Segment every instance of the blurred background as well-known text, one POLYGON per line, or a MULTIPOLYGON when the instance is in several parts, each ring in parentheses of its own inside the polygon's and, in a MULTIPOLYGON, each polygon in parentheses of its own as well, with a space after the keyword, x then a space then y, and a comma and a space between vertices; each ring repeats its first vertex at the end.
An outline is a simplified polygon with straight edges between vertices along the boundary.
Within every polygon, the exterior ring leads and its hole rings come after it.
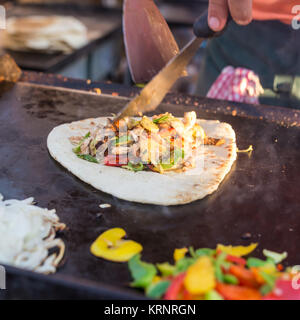
MULTIPOLYGON (((24 70, 58 74, 64 77, 84 79, 91 81, 109 81, 129 85, 133 84, 126 59, 122 31, 122 0, 28 0, 6 1, 0 0, 0 4, 4 6, 6 10, 7 23, 6 30, 1 30, 1 51, 9 53, 20 67, 24 70), (61 19, 51 20, 23 20, 19 18, 38 16, 47 17, 56 15, 61 19)), ((192 26, 194 21, 207 7, 207 0, 157 0, 155 1, 169 25, 180 48, 186 44, 192 36, 192 26)), ((204 44, 188 68, 189 76, 181 79, 172 90, 184 93, 194 93, 200 63, 203 52, 204 44)))

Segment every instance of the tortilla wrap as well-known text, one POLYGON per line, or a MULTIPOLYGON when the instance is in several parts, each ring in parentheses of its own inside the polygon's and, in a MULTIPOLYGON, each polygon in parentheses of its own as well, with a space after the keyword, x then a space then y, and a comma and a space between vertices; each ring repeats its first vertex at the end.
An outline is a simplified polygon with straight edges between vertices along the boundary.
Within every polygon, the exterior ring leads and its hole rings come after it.
POLYGON ((4 33, 4 47, 17 51, 40 51, 53 52, 60 51, 68 53, 83 46, 87 43, 87 28, 81 21, 71 16, 29 16, 25 17, 11 17, 7 19, 7 28, 4 33))
POLYGON ((204 130, 207 136, 218 139, 225 138, 225 143, 220 146, 204 145, 200 147, 196 159, 196 167, 185 172, 171 172, 162 174, 146 171, 134 172, 121 168, 115 167, 111 167, 86 161, 79 158, 72 151, 73 146, 69 140, 70 136, 84 136, 91 128, 100 123, 105 125, 108 118, 98 118, 96 119, 88 119, 58 126, 52 130, 48 137, 47 143, 49 151, 52 157, 78 178, 97 189, 124 200, 143 203, 170 206, 190 203, 190 202, 201 199, 215 191, 231 168, 236 158, 237 154, 236 139, 235 132, 229 124, 217 121, 205 120, 197 120, 204 130))

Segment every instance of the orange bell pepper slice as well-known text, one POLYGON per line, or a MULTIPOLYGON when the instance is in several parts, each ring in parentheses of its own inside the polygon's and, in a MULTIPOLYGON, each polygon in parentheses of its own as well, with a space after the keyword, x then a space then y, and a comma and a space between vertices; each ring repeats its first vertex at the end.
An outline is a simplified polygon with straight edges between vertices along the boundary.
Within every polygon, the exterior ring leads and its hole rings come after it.
POLYGON ((252 272, 256 280, 256 282, 260 284, 261 285, 265 284, 265 280, 263 278, 260 274, 260 270, 256 267, 251 267, 250 269, 252 272))
POLYGON ((260 284, 257 280, 257 279, 256 275, 251 271, 253 270, 249 270, 241 266, 235 265, 231 265, 229 269, 229 273, 233 275, 239 280, 240 284, 249 287, 253 288, 257 288, 261 285, 260 284))
POLYGON ((260 300, 263 298, 262 297, 259 291, 255 289, 246 287, 231 285, 221 283, 217 283, 216 287, 216 291, 220 294, 227 300, 260 300))

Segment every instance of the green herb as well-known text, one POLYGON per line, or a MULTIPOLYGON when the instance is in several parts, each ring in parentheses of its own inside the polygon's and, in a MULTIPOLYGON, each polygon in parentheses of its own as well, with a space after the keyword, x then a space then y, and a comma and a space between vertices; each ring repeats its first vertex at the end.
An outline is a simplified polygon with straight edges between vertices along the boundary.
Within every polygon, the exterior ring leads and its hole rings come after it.
POLYGON ((272 292, 274 288, 275 287, 268 285, 270 284, 266 284, 264 285, 259 289, 261 290, 259 290, 262 295, 267 295, 267 294, 272 292))
POLYGON ((125 166, 122 166, 122 168, 132 171, 136 172, 141 171, 145 170, 144 169, 144 165, 142 163, 136 164, 134 164, 130 162, 125 166))
POLYGON ((231 263, 227 261, 223 261, 223 263, 221 265, 222 268, 226 270, 230 270, 228 269, 230 268, 232 264, 231 263))
POLYGON ((216 252, 216 250, 207 248, 202 248, 204 249, 199 249, 195 251, 195 255, 196 257, 207 256, 213 256, 216 252))
POLYGON ((216 291, 214 290, 212 290, 206 293, 204 298, 206 299, 204 300, 224 300, 222 296, 216 291))
POLYGON ((189 247, 189 251, 190 255, 194 258, 198 258, 204 256, 213 256, 216 252, 216 250, 207 248, 203 248, 195 250, 194 249, 193 247, 189 247))
MULTIPOLYGON (((169 163, 171 164, 160 164, 160 166, 161 166, 163 170, 167 170, 172 168, 174 165, 174 163, 169 163)), ((161 171, 160 169, 159 171, 161 171)))
POLYGON ((118 138, 114 138, 116 139, 113 141, 112 140, 112 144, 116 146, 126 144, 130 142, 133 142, 133 140, 130 136, 126 135, 124 135, 118 138))
POLYGON ((176 148, 174 151, 172 156, 166 164, 162 163, 161 166, 164 170, 166 170, 170 169, 175 166, 178 162, 184 158, 184 150, 179 148, 176 148))
POLYGON ((94 163, 99 163, 97 159, 96 158, 92 156, 87 154, 88 155, 85 155, 77 154, 77 157, 84 160, 94 163))
POLYGON ((73 148, 73 152, 76 154, 80 153, 81 151, 81 145, 76 146, 78 147, 73 148))
POLYGON ((263 254, 268 258, 272 260, 275 264, 277 264, 281 262, 285 259, 286 259, 288 255, 287 252, 279 253, 278 253, 268 250, 264 249, 266 250, 263 250, 263 254))
POLYGON ((165 293, 170 285, 171 281, 167 280, 163 280, 156 283, 152 284, 147 288, 146 293, 147 296, 153 299, 160 299, 165 293))
POLYGON ((153 120, 153 121, 155 124, 159 124, 164 122, 168 120, 170 116, 169 114, 166 114, 161 117, 153 120))
POLYGON ((128 263, 129 269, 134 280, 132 284, 133 287, 143 288, 147 288, 151 283, 153 279, 157 273, 157 271, 154 265, 149 263, 142 262, 141 259, 141 255, 139 254, 131 258, 128 263))
POLYGON ((196 258, 196 254, 194 249, 191 245, 188 249, 189 251, 189 255, 190 253, 191 257, 196 258))
POLYGON ((178 161, 183 159, 184 157, 184 150, 179 148, 176 148, 174 151, 174 163, 175 165, 178 161))
POLYGON ((191 265, 195 263, 196 259, 192 258, 182 258, 176 262, 176 274, 186 271, 191 265))
POLYGON ((261 271, 260 270, 259 274, 264 280, 266 283, 268 285, 273 288, 274 288, 276 280, 276 276, 265 273, 267 272, 261 271))
POLYGON ((232 285, 237 285, 239 283, 238 279, 234 276, 230 274, 225 274, 224 276, 223 274, 223 279, 225 283, 234 284, 232 285))
POLYGON ((215 275, 218 281, 223 282, 224 280, 224 278, 222 270, 222 266, 224 263, 227 256, 227 254, 223 252, 217 256, 217 257, 214 264, 215 268, 215 275))
POLYGON ((252 257, 247 259, 247 265, 249 268, 252 267, 260 267, 270 264, 268 263, 270 262, 266 261, 256 258, 252 258, 252 257))
POLYGON ((175 266, 170 264, 171 263, 165 262, 167 263, 156 264, 156 265, 158 269, 162 275, 163 276, 170 276, 174 274, 176 270, 176 267, 175 266))
POLYGON ((86 139, 90 137, 90 132, 88 132, 81 140, 78 145, 74 148, 73 147, 73 152, 77 154, 81 152, 81 147, 83 143, 86 139))

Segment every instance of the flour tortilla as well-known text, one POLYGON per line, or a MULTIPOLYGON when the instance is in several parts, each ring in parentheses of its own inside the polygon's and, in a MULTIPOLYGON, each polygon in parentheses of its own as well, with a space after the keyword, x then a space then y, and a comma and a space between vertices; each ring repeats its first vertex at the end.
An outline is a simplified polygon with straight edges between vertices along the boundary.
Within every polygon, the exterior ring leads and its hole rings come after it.
POLYGON ((71 16, 54 16, 39 16, 17 17, 12 17, 7 19, 7 27, 4 36, 4 46, 9 49, 17 51, 45 51, 50 52, 61 51, 67 53, 73 50, 81 47, 87 43, 87 28, 77 19, 71 16))
POLYGON ((61 125, 53 129, 49 135, 47 143, 49 151, 52 157, 77 177, 97 189, 124 200, 143 203, 169 206, 174 205, 186 204, 196 200, 201 199, 215 191, 231 168, 237 156, 237 152, 235 132, 229 124, 217 121, 205 120, 197 120, 209 137, 225 139, 225 143, 221 146, 201 146, 197 156, 196 167, 190 170, 181 173, 171 172, 162 174, 144 171, 138 172, 134 172, 121 168, 106 166, 89 162, 78 158, 72 151, 73 145, 69 142, 69 137, 74 136, 83 136, 94 127, 97 123, 106 124, 107 118, 99 118, 95 119, 89 119, 61 125))

